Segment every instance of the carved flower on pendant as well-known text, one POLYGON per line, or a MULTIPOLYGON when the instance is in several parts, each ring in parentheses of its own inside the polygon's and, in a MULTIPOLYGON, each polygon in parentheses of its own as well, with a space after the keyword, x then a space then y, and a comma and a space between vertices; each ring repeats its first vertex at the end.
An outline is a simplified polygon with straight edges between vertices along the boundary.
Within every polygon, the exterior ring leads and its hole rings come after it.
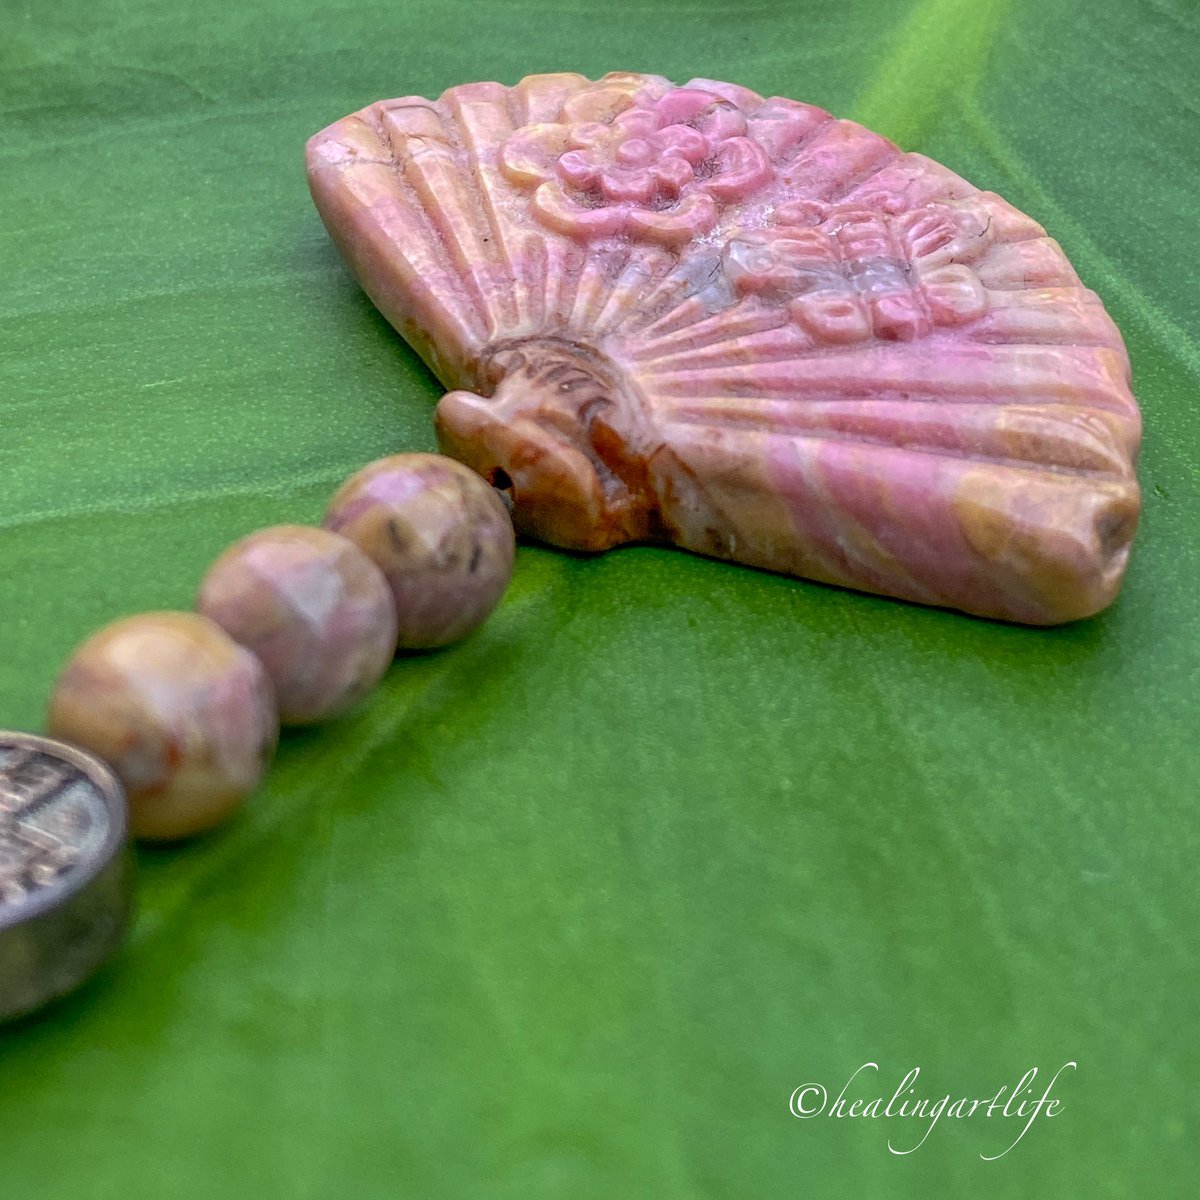
POLYGON ((804 201, 778 207, 775 227, 740 233, 724 245, 721 268, 736 294, 787 307, 792 320, 821 344, 850 344, 875 336, 886 341, 912 341, 927 335, 934 326, 958 326, 980 317, 987 309, 986 291, 970 263, 978 255, 987 230, 968 212, 933 204, 895 220, 862 207, 817 205, 804 201))
POLYGON ((532 206, 542 223, 558 231, 584 240, 619 235, 666 244, 679 244, 710 230, 716 223, 720 206, 743 200, 773 179, 773 168, 763 148, 747 134, 746 117, 734 104, 700 88, 676 88, 650 101, 616 85, 576 96, 564 106, 562 123, 529 125, 517 131, 503 146, 499 163, 511 181, 536 188, 532 206))

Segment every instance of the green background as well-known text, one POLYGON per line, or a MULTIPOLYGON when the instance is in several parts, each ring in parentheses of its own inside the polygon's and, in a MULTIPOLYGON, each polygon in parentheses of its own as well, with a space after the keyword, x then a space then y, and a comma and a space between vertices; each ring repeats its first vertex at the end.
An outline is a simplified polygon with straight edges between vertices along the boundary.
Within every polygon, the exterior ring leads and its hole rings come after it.
POLYGON ((590 559, 523 546, 511 592, 484 631, 453 650, 397 665, 371 701, 332 728, 286 737, 270 780, 239 821, 202 843, 142 854, 142 909, 126 949, 91 987, 45 1016, 0 1034, 0 1196, 179 1200, 212 1196, 773 1200, 790 1196, 1178 1198, 1193 1195, 1196 1104, 1197 469, 1200 351, 1196 274, 1200 36, 1192 0, 951 0, 733 4, 728 0, 457 0, 228 3, 206 0, 0 0, 0 724, 38 728, 53 675, 73 644, 105 620, 140 609, 187 606, 204 565, 229 541, 264 523, 317 519, 332 488, 358 465, 395 449, 431 448, 436 384, 359 293, 322 230, 303 183, 305 136, 372 99, 539 71, 631 69, 726 78, 853 116, 1005 196, 1049 227, 1126 333, 1146 422, 1143 521, 1123 596, 1103 617, 1054 632, 1006 627, 644 547, 590 559), (882 1068, 856 1095, 888 1094, 917 1065, 923 1095, 989 1096, 1033 1065, 1050 1072, 1071 1061, 1056 1090, 1064 1108, 995 1163, 1018 1129, 999 1118, 942 1122, 912 1156, 913 1122, 791 1118, 788 1094, 810 1080, 836 1090, 865 1061, 882 1068))

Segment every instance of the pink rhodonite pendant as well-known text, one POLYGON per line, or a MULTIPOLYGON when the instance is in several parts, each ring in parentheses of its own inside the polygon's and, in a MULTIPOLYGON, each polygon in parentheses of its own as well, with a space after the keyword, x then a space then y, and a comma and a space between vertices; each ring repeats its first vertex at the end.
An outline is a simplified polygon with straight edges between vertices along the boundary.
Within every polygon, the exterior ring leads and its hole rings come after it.
POLYGON ((1134 466, 1141 430, 1122 338, 1100 303, 1038 223, 936 163, 813 106, 703 79, 678 87, 658 76, 614 73, 597 82, 565 73, 451 88, 436 102, 414 97, 378 102, 314 135, 307 148, 311 190, 326 225, 372 300, 450 389, 435 416, 441 447, 511 493, 518 529, 559 546, 596 551, 631 541, 655 541, 798 576, 1007 620, 1047 625, 1089 616, 1112 602, 1121 581, 1140 507, 1134 466))

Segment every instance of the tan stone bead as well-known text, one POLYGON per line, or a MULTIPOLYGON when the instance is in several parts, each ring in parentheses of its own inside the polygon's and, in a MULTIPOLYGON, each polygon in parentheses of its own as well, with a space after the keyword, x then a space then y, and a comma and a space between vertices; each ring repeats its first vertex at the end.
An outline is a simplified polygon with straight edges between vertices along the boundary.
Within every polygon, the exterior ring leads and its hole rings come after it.
POLYGON ((294 724, 310 723, 342 714, 378 683, 394 656, 397 636, 395 605, 385 576, 353 542, 321 528, 287 525, 257 531, 233 545, 212 566, 201 585, 196 608, 259 658, 272 682, 282 722, 294 724))
POLYGON ((77 648, 57 680, 49 707, 48 728, 51 735, 86 748, 108 762, 125 787, 129 799, 131 832, 136 837, 166 841, 210 830, 231 815, 259 781, 278 743, 278 721, 270 682, 259 660, 204 616, 180 612, 154 612, 122 619, 103 628, 77 648))
POLYGON ((516 540, 509 514, 497 491, 467 466, 441 455, 411 452, 378 460, 352 476, 332 498, 323 526, 352 540, 381 568, 391 587, 398 616, 398 641, 401 648, 420 649, 446 645, 470 633, 491 614, 511 579, 516 540))

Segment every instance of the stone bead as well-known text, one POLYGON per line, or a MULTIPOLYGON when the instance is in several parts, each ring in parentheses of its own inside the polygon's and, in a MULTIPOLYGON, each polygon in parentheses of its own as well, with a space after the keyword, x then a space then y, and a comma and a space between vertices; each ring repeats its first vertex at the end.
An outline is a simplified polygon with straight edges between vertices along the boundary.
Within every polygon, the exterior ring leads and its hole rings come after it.
POLYGON ((381 570, 352 541, 321 528, 287 525, 257 531, 233 545, 212 565, 201 586, 196 607, 260 659, 274 688, 280 716, 285 723, 308 724, 344 713, 379 681, 394 657, 398 625, 391 591, 381 570))
POLYGON ((409 650, 447 645, 477 628, 495 608, 511 578, 516 539, 507 509, 496 490, 466 466, 439 454, 409 453, 378 460, 352 476, 332 498, 323 526, 354 541, 384 572, 392 591, 398 615, 398 645, 409 650))
POLYGON ((130 829, 135 837, 166 841, 210 830, 232 814, 260 779, 275 750, 279 732, 274 698, 267 674, 257 658, 206 617, 184 612, 156 612, 125 618, 103 628, 78 647, 59 676, 51 698, 48 721, 50 735, 84 747, 108 762, 124 785, 130 804, 130 829))

